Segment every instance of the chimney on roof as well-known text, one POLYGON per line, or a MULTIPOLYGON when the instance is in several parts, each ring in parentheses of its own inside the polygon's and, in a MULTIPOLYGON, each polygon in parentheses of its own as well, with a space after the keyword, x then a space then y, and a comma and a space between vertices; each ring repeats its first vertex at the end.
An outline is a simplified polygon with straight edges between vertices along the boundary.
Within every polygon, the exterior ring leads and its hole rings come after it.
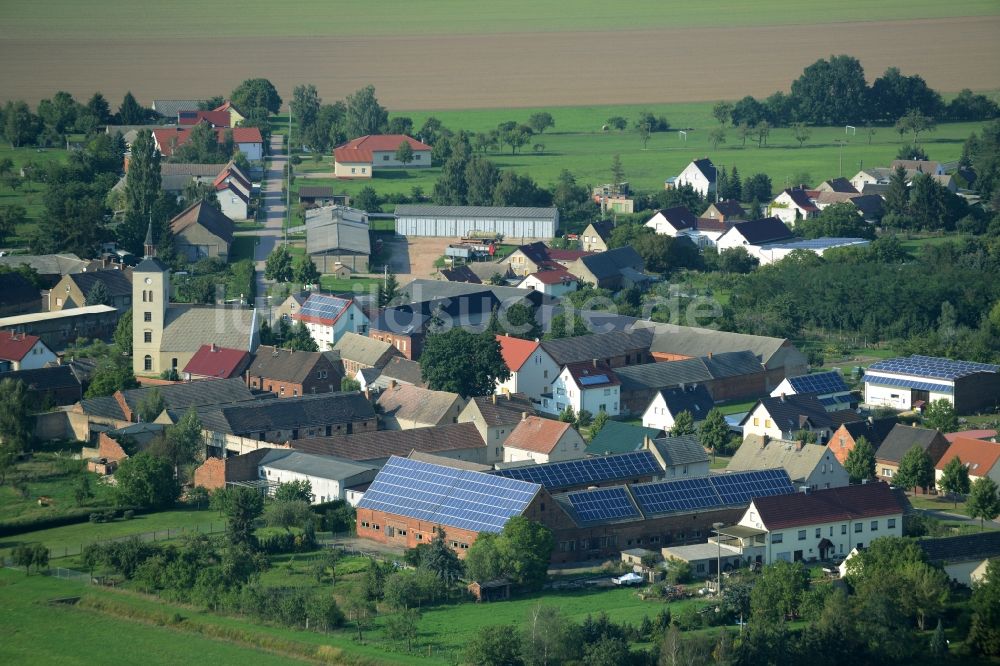
POLYGON ((389 387, 390 389, 394 389, 397 387, 397 383, 395 379, 391 379, 389 383, 389 387))
POLYGON ((495 405, 497 401, 497 397, 495 393, 491 395, 491 400, 493 402, 491 403, 495 405))
POLYGON ((799 491, 803 494, 808 495, 810 494, 810 487, 808 486, 801 486, 799 491))
POLYGON ((783 404, 786 400, 786 394, 784 393, 783 392, 780 396, 780 400, 783 404))
POLYGON ((713 354, 710 350, 707 355, 710 360, 713 356, 713 354))
POLYGON ((594 368, 598 368, 598 359, 594 359, 592 360, 593 366, 594 368))
POLYGON ((211 352, 216 352, 219 350, 214 342, 212 343, 211 344, 211 349, 210 347, 211 352))
POLYGON ((796 441, 795 451, 801 451, 804 445, 804 440, 800 439, 796 441))
POLYGON ((521 420, 524 421, 528 418, 529 415, 528 412, 524 411, 521 414, 521 420))

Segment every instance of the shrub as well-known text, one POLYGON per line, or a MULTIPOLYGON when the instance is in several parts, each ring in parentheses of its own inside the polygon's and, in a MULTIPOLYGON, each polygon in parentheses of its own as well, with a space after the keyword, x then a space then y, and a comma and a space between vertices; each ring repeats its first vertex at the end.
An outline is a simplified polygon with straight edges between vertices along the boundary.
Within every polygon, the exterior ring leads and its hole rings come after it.
POLYGON ((123 511, 123 516, 122 516, 124 520, 132 520, 134 517, 134 511, 130 509, 123 511))

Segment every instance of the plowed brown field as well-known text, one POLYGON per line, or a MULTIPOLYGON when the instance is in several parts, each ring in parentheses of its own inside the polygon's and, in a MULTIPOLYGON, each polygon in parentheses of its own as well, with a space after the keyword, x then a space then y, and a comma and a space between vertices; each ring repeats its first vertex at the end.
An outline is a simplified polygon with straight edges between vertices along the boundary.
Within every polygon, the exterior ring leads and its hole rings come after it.
POLYGON ((788 86, 805 66, 822 57, 843 53, 859 57, 871 78, 892 64, 923 76, 932 87, 945 91, 1000 88, 1000 16, 985 17, 785 26, 511 34, 388 36, 339 36, 327 38, 165 39, 124 37, 112 40, 15 38, 0 40, 0 98, 23 98, 33 102, 64 89, 82 98, 99 89, 115 104, 128 88, 147 105, 152 99, 189 98, 226 93, 244 78, 260 76, 273 80, 286 100, 294 84, 314 82, 325 99, 337 99, 368 83, 375 84, 381 101, 392 109, 432 109, 699 101, 765 95, 788 86))

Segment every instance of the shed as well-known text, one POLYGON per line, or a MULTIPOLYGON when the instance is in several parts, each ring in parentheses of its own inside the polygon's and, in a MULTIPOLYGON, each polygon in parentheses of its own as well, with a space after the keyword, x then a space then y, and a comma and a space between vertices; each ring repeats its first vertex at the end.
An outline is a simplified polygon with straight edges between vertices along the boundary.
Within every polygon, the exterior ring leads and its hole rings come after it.
POLYGON ((550 239, 555 237, 559 224, 559 213, 557 208, 462 206, 400 205, 395 208, 396 224, 396 234, 404 236, 448 237, 457 238, 464 237, 503 236, 507 238, 527 238, 550 239))
POLYGON ((499 579, 481 583, 477 581, 471 582, 467 588, 477 602, 488 601, 496 601, 509 600, 511 583, 506 579, 499 579))

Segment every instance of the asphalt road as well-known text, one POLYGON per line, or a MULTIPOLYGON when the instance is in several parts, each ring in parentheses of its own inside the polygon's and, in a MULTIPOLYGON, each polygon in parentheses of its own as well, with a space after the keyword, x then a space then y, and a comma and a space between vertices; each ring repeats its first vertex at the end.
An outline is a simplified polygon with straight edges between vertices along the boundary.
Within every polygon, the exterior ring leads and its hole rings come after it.
POLYGON ((257 288, 256 307, 264 309, 268 305, 266 297, 267 286, 272 283, 264 279, 265 262, 272 250, 283 240, 283 223, 286 213, 286 205, 282 190, 284 179, 284 169, 288 159, 283 142, 283 137, 279 135, 272 135, 270 143, 270 155, 266 164, 264 176, 261 185, 261 205, 264 212, 264 228, 254 232, 259 237, 255 252, 256 280, 257 288))

